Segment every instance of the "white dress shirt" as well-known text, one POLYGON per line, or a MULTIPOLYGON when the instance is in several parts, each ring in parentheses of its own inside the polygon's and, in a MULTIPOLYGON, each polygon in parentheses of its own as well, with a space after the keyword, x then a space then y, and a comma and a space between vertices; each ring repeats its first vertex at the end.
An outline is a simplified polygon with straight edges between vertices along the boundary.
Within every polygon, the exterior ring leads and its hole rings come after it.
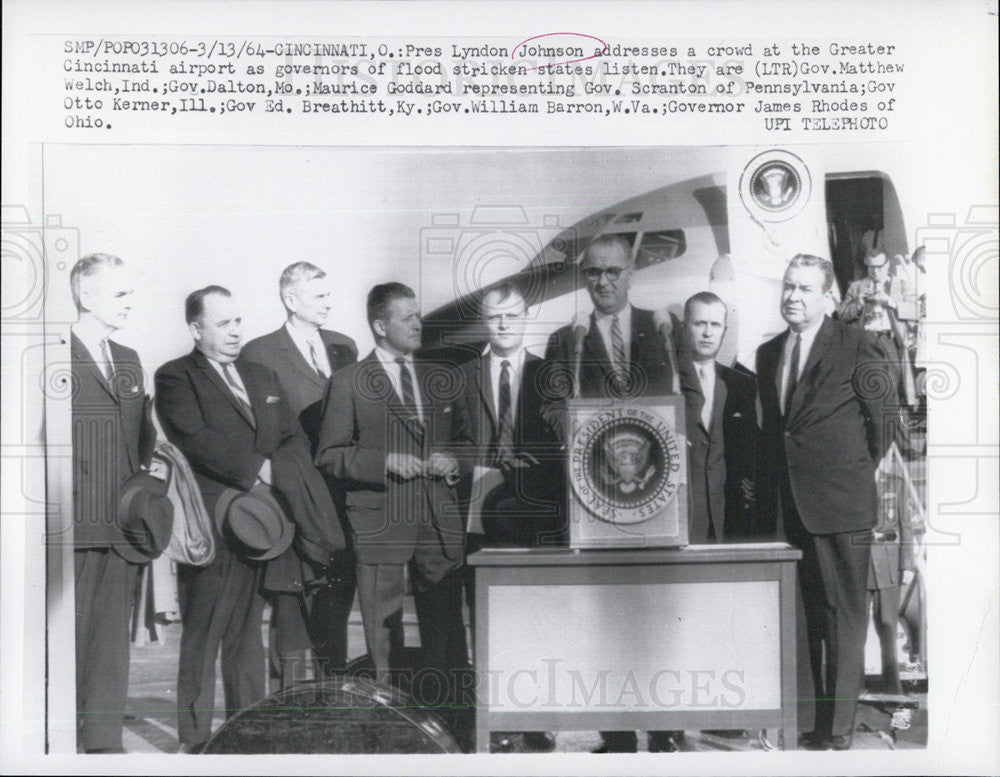
POLYGON ((714 395, 717 376, 716 377, 715 360, 703 362, 695 362, 696 371, 700 382, 702 393, 705 399, 701 414, 702 423, 706 430, 710 430, 714 406, 714 395))
POLYGON ((601 336, 608 354, 614 367, 614 353, 611 333, 614 317, 618 317, 621 332, 626 355, 631 364, 631 335, 632 307, 629 303, 618 314, 604 314, 595 309, 594 313, 596 324, 601 336))
POLYGON ((314 327, 305 328, 294 324, 290 320, 286 322, 285 327, 293 342, 309 366, 318 368, 328 377, 333 374, 325 346, 320 335, 318 328, 314 327), (315 362, 313 355, 311 350, 315 350, 315 362))
POLYGON ((797 334, 801 337, 797 381, 800 381, 812 347, 817 334, 826 316, 823 316, 810 329, 797 333, 789 329, 784 346, 782 358, 780 391, 780 398, 783 410, 787 412, 786 401, 786 396, 790 374, 791 358, 797 334))
MULTIPOLYGON (((402 389, 401 366, 395 362, 397 357, 379 346, 375 346, 375 354, 388 375, 399 400, 403 401, 402 389)), ((414 400, 417 406, 417 413, 420 420, 424 420, 422 396, 412 354, 408 354, 403 357, 410 371, 414 392, 414 400)))
POLYGON ((108 339, 109 335, 102 338, 85 327, 72 326, 72 331, 77 337, 85 348, 97 366, 102 375, 106 377, 104 356, 102 353, 101 344, 106 343, 107 360, 114 371, 114 364, 108 339))
POLYGON ((491 389, 494 409, 499 415, 500 403, 499 399, 501 371, 502 372, 502 361, 509 361, 510 390, 511 394, 511 417, 515 417, 519 395, 521 378, 525 356, 525 350, 522 346, 512 356, 502 357, 489 350, 491 389))

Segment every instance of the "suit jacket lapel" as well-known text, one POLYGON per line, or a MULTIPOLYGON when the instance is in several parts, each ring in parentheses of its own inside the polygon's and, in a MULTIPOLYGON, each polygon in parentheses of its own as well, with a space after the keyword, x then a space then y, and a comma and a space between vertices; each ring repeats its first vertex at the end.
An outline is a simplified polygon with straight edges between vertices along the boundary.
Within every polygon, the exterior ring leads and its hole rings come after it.
MULTIPOLYGON (((192 355, 196 365, 200 368, 207 378, 231 404, 247 424, 252 428, 256 428, 254 423, 233 392, 226 383, 222 377, 209 362, 207 357, 196 349, 192 355)), ((243 380, 249 397, 251 393, 241 370, 240 376, 243 380)))
POLYGON ((73 361, 90 371, 97 382, 109 395, 117 404, 119 400, 114 391, 108 383, 104 374, 80 339, 76 335, 75 333, 71 332, 71 357, 73 361))
POLYGON ((834 326, 829 317, 825 317, 814 340, 807 360, 803 369, 794 395, 791 399, 789 410, 787 416, 790 421, 796 413, 801 407, 812 385, 812 377, 815 373, 821 360, 827 351, 834 326))
MULTIPOLYGON (((256 420, 265 417, 263 403, 266 404, 266 395, 259 390, 252 375, 241 360, 237 359, 233 364, 243 383, 244 388, 251 406, 252 418, 248 417, 244 414, 247 419, 256 430, 258 425, 256 420)), ((242 406, 237 402, 237 403, 242 410, 242 406)))
MULTIPOLYGON (((369 380, 365 380, 366 385, 377 386, 384 385, 388 387, 385 397, 386 408, 396 416, 411 435, 418 443, 422 443, 422 435, 415 427, 412 416, 408 413, 396 391, 393 382, 373 349, 366 361, 370 363, 366 368, 374 371, 369 380)), ((422 372, 415 360, 414 381, 420 381, 422 372)))
MULTIPOLYGON (((769 369, 773 368, 773 380, 769 383, 774 389, 776 393, 779 412, 783 409, 781 408, 782 396, 782 379, 784 351, 788 336, 788 331, 787 329, 780 339, 774 342, 774 346, 767 355, 771 362, 769 369)), ((766 375, 766 370, 762 370, 766 375)))
POLYGON ((498 424, 497 420, 496 409, 494 403, 490 370, 490 356, 487 354, 480 358, 475 374, 477 388, 483 405, 485 406, 489 420, 491 424, 491 439, 496 433, 498 424))
POLYGON ((612 372, 611 361, 602 336, 598 328, 595 314, 591 313, 590 324, 584 340, 584 353, 583 358, 585 366, 589 363, 597 366, 605 378, 612 372))
POLYGON ((711 432, 721 431, 724 418, 725 409, 725 405, 728 395, 728 388, 720 372, 717 364, 714 365, 715 372, 714 393, 711 426, 711 432))
POLYGON ((656 360, 645 358, 645 352, 650 343, 650 335, 654 334, 645 327, 645 319, 640 314, 638 308, 632 307, 631 312, 631 341, 629 358, 630 364, 653 364, 656 360))
MULTIPOLYGON (((312 383, 321 389, 325 388, 326 382, 319 375, 312 365, 308 363, 292 339, 284 324, 279 331, 279 342, 289 363, 312 383)), ((331 359, 331 368, 333 363, 331 359)))

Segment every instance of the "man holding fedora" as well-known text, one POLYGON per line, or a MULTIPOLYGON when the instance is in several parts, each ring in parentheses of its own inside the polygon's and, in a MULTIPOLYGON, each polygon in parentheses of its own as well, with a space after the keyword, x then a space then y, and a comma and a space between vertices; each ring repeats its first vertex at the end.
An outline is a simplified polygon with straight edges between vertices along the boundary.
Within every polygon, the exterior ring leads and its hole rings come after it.
POLYGON ((169 538, 173 510, 156 492, 158 482, 141 469, 149 463, 155 441, 155 430, 150 419, 142 369, 136 352, 109 339, 112 334, 125 325, 132 305, 132 285, 120 258, 105 254, 91 254, 80 259, 71 270, 70 284, 79 317, 71 332, 73 480, 73 529, 75 576, 77 709, 79 747, 87 753, 121 752, 129 663, 129 610, 140 565, 159 553, 169 538))
POLYGON ((215 661, 220 648, 227 717, 265 696, 261 624, 264 602, 258 591, 264 562, 282 555, 294 538, 300 551, 323 564, 345 544, 326 485, 311 464, 310 448, 274 371, 240 357, 242 342, 240 309, 228 290, 216 285, 191 292, 186 301, 185 316, 196 347, 192 353, 163 365, 156 373, 156 408, 166 435, 188 459, 217 532, 215 559, 205 567, 178 564, 178 595, 183 625, 178 683, 178 736, 187 752, 199 752, 210 736, 215 689, 215 661))
MULTIPOLYGON (((314 447, 318 439, 321 405, 332 372, 357 361, 357 347, 352 339, 338 332, 322 328, 327 321, 332 302, 331 280, 323 270, 308 262, 300 261, 286 267, 279 278, 279 294, 287 314, 286 322, 275 331, 252 340, 243 349, 243 357, 273 369, 277 374, 293 411, 314 447)), ((352 554, 346 550, 336 564, 322 567, 307 564, 292 548, 268 567, 263 587, 274 607, 272 656, 277 656, 283 686, 306 678, 305 649, 314 649, 318 674, 331 673, 344 669, 347 661, 347 628, 355 590, 355 578, 352 554)), ((339 508, 343 505, 342 492, 331 480, 331 492, 339 508)))

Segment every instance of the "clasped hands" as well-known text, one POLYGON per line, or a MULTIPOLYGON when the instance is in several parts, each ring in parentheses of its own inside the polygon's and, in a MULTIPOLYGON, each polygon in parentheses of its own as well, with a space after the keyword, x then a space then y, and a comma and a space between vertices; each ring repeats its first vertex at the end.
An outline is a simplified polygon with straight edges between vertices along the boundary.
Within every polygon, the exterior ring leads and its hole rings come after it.
POLYGON ((453 455, 437 452, 432 454, 428 459, 424 460, 412 454, 402 453, 391 453, 386 456, 386 470, 404 480, 408 480, 416 477, 443 478, 450 486, 459 480, 459 464, 453 455))

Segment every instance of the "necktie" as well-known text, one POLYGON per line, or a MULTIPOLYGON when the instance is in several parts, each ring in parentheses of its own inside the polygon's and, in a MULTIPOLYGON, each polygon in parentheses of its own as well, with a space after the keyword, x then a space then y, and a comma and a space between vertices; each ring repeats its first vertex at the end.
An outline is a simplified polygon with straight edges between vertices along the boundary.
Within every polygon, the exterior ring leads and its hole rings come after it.
POLYGON ((502 360, 498 396, 498 420, 499 424, 498 435, 498 457, 512 456, 513 438, 512 400, 510 378, 510 364, 509 360, 502 360))
POLYGON ((613 318, 611 329, 612 352, 613 366, 617 381, 620 386, 624 385, 628 372, 628 360, 618 315, 613 318))
POLYGON ((114 378, 114 370, 112 362, 110 358, 107 342, 107 338, 100 341, 100 348, 103 361, 103 372, 109 386, 112 385, 114 378))
POLYGON ((228 385, 239 403, 253 424, 255 422, 253 413, 248 396, 245 391, 238 383, 235 376, 233 367, 231 363, 222 364, 223 371, 228 385))
POLYGON ((800 351, 801 341, 801 335, 796 334, 795 342, 792 351, 790 361, 790 368, 784 404, 785 414, 787 415, 794 393, 797 387, 799 376, 800 351))
POLYGON ((706 430, 710 430, 714 396, 714 392, 709 384, 708 366, 699 364, 697 368, 704 397, 704 403, 702 408, 701 417, 703 425, 706 430))
POLYGON ((400 384, 403 404, 416 421, 420 421, 414 390, 413 377, 405 358, 401 357, 397 357, 394 362, 399 365, 400 373, 400 384))
POLYGON ((325 380, 329 377, 326 373, 320 366, 316 347, 314 342, 310 339, 309 344, 309 348, 312 365, 321 379, 325 380))

